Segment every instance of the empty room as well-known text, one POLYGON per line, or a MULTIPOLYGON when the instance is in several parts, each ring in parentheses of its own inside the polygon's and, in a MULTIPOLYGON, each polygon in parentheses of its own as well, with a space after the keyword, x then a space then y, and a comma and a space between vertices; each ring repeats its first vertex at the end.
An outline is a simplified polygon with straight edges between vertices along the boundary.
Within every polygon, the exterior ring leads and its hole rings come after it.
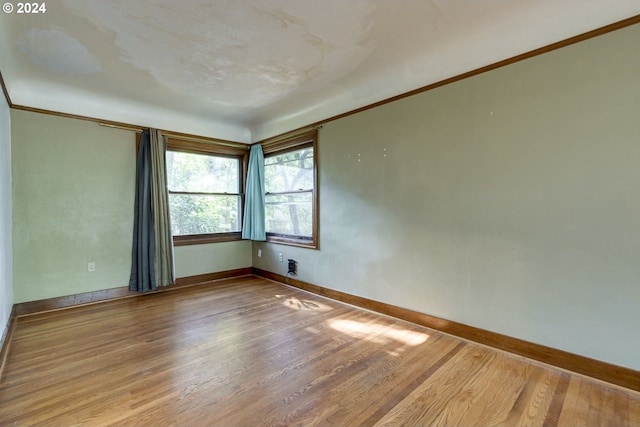
POLYGON ((0 263, 0 426, 640 426, 640 13, 640 2, 625 0, 328 0, 156 0, 60 0, 26 3, 4 2, 0 20, 0 263))

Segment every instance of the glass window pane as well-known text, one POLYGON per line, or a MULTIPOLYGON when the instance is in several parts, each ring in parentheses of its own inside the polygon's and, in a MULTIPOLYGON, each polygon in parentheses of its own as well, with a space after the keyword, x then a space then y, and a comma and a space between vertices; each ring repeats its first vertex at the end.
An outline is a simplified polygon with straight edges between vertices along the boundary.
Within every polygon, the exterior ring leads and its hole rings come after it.
POLYGON ((213 233, 232 232, 240 231, 239 213, 241 206, 240 196, 208 195, 184 195, 170 194, 169 199, 172 231, 173 235, 183 235, 213 233))
POLYGON ((170 191, 191 192, 239 193, 239 160, 235 158, 220 157, 190 153, 167 151, 166 158, 168 187, 170 191))
POLYGON ((265 192, 277 192, 292 191, 313 189, 313 147, 303 149, 289 152, 265 158, 265 192))
POLYGON ((266 231, 272 233, 302 236, 307 237, 312 237, 312 193, 296 193, 298 194, 278 195, 266 195, 265 203, 266 231))

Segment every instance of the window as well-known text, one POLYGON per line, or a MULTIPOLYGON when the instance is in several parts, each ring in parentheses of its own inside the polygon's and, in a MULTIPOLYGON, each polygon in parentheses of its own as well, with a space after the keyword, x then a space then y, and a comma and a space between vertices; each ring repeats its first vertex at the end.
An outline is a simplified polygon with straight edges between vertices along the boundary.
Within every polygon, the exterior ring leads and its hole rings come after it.
POLYGON ((194 142, 169 139, 166 154, 168 191, 173 239, 176 246, 190 244, 207 243, 240 239, 242 223, 244 178, 246 166, 246 149, 222 146, 211 143, 194 142))
POLYGON ((265 164, 265 212, 267 239, 269 241, 306 247, 317 248, 318 210, 316 183, 317 179, 316 156, 316 146, 317 132, 315 131, 295 138, 264 146, 265 164))

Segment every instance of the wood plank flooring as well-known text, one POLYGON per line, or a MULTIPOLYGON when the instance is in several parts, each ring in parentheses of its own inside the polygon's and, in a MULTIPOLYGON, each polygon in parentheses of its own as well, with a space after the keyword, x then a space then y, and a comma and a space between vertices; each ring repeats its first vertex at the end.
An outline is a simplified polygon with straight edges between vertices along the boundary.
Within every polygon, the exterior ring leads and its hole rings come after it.
POLYGON ((339 303, 260 278, 249 276, 155 294, 18 318, 0 385, 0 426, 315 426, 640 426, 640 394, 544 366, 519 357, 473 344, 418 326, 339 303))

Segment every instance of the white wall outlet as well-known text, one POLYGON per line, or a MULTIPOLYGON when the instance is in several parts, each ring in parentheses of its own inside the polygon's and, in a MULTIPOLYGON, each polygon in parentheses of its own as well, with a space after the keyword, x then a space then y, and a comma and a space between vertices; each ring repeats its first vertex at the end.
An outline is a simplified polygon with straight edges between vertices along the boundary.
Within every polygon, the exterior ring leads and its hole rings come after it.
POLYGON ((280 252, 278 255, 278 258, 280 262, 283 262, 283 253, 280 252))
POLYGON ((95 272, 96 266, 95 262, 89 262, 88 265, 88 272, 95 272))
POLYGON ((260 259, 262 255, 262 250, 260 249, 258 249, 257 251, 257 255, 260 259))

